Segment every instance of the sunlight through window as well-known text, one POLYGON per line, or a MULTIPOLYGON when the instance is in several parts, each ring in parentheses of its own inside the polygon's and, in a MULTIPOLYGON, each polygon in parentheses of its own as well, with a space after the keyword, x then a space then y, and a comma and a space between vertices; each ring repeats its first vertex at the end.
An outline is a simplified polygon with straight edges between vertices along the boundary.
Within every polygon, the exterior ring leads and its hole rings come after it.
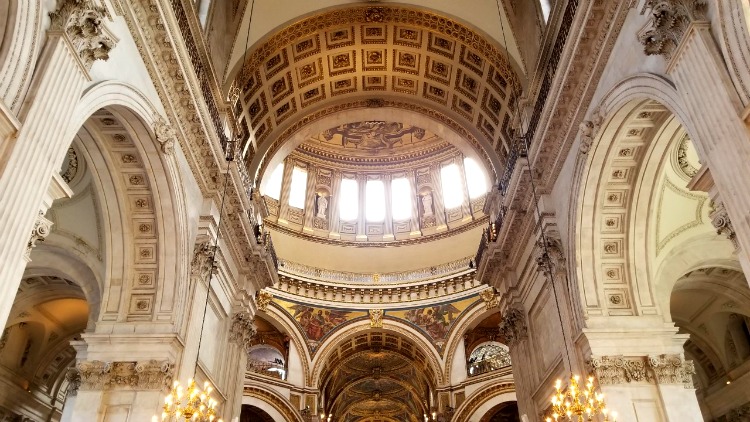
POLYGON ((379 180, 369 180, 365 187, 366 200, 365 204, 366 208, 365 213, 366 220, 369 222, 382 222, 385 218, 385 194, 384 183, 379 180))
POLYGON ((474 159, 466 157, 464 161, 465 170, 469 196, 473 199, 480 197, 487 192, 487 185, 485 176, 483 171, 477 162, 474 159))
POLYGON ((358 215, 358 184, 356 180, 352 179, 342 179, 340 190, 340 198, 339 205, 340 203, 339 211, 340 219, 346 221, 356 220, 358 215))
POLYGON ((304 209, 306 189, 307 179, 307 170, 298 167, 294 167, 292 173, 292 177, 289 195, 289 205, 295 208, 304 209))
POLYGON ((444 199, 444 205, 446 209, 452 209, 461 206, 463 199, 462 181, 460 177, 458 166, 455 164, 450 164, 441 168, 441 181, 444 199))
POLYGON ((392 181, 391 185, 392 207, 392 216, 395 221, 405 220, 411 218, 412 209, 411 192, 411 188, 408 179, 404 178, 397 178, 392 181))
POLYGON ((281 190, 283 177, 284 165, 283 163, 280 163, 273 171, 270 175, 268 181, 266 185, 265 194, 270 197, 279 201, 281 190))

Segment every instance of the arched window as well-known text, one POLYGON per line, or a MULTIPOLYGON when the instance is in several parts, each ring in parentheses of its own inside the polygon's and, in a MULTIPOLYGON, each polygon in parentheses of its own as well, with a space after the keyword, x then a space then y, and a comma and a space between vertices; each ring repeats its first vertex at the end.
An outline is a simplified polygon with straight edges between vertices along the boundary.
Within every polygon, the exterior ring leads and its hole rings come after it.
POLYGON ((474 349, 469 358, 467 367, 469 376, 474 376, 499 369, 510 366, 511 364, 511 358, 507 346, 497 342, 487 342, 481 344, 474 349))
POLYGON ((394 221, 406 220, 411 218, 412 210, 412 202, 411 187, 407 178, 401 177, 392 180, 391 185, 392 207, 392 217, 394 221))
POLYGON ((473 159, 468 157, 464 159, 464 164, 469 196, 472 200, 479 197, 487 193, 487 183, 485 175, 479 164, 473 159))
POLYGON ((246 370, 281 379, 286 379, 286 373, 285 360, 283 355, 280 351, 273 347, 268 345, 257 345, 249 348, 246 370))
POLYGON ((441 182, 444 200, 444 205, 446 209, 453 209, 461 206, 463 199, 463 195, 462 182, 457 164, 449 164, 441 168, 441 182))
POLYGON ((348 221, 356 220, 358 216, 358 184, 356 180, 344 178, 341 182, 339 206, 339 215, 341 220, 348 221))
POLYGON ((289 205, 295 208, 304 209, 306 189, 307 179, 307 170, 295 166, 292 172, 292 177, 289 195, 289 205))
POLYGON ((365 191, 365 204, 366 208, 365 213, 366 220, 369 222, 380 222, 384 221, 386 212, 385 203, 385 191, 383 182, 380 180, 370 180, 366 182, 365 191))
POLYGON ((284 164, 280 163, 273 171, 270 176, 265 188, 265 195, 266 195, 274 199, 279 200, 281 191, 283 176, 284 168, 284 164))

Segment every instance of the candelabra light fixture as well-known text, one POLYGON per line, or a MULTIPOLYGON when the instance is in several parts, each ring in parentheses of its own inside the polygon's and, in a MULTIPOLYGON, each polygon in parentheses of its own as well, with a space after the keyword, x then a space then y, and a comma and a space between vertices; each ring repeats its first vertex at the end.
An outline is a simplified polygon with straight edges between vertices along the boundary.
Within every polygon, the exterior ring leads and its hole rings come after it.
MULTIPOLYGON (((205 382, 203 389, 199 389, 194 379, 189 379, 187 389, 185 391, 178 381, 175 381, 172 389, 169 394, 165 397, 161 420, 167 422, 177 422, 181 421, 200 422, 222 422, 222 419, 217 419, 216 412, 216 408, 217 402, 210 396, 213 390, 209 382, 205 382)), ((157 420, 155 416, 153 421, 157 420)))
POLYGON ((556 392, 552 397, 552 414, 545 418, 546 422, 558 421, 561 422, 574 422, 595 421, 616 422, 617 418, 617 412, 610 412, 605 403, 603 393, 596 391, 594 387, 594 377, 590 375, 585 385, 579 385, 580 380, 580 376, 576 375, 570 378, 570 383, 566 388, 562 389, 562 381, 558 379, 556 383, 556 392))

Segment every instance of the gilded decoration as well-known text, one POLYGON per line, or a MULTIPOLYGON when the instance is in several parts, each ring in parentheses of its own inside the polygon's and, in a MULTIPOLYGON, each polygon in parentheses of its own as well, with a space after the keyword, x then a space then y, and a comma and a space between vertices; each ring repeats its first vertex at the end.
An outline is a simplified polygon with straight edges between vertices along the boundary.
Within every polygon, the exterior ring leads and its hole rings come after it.
POLYGON ((384 311, 381 309, 369 309, 370 325, 371 328, 383 328, 383 319, 384 311))
POLYGON ((268 306, 273 299, 273 295, 271 293, 263 290, 257 292, 256 297, 256 302, 258 310, 265 312, 268 306))
POLYGON ((389 310, 386 314, 390 317, 400 319, 416 327, 427 336, 437 349, 442 351, 454 323, 459 319, 460 315, 480 299, 475 296, 457 301, 433 305, 417 308, 397 310, 389 310))
POLYGON ((368 316, 367 311, 358 311, 313 307, 276 298, 275 302, 283 309, 296 321, 299 326, 300 330, 308 340, 308 346, 314 351, 322 340, 333 331, 342 325, 352 320, 368 316))

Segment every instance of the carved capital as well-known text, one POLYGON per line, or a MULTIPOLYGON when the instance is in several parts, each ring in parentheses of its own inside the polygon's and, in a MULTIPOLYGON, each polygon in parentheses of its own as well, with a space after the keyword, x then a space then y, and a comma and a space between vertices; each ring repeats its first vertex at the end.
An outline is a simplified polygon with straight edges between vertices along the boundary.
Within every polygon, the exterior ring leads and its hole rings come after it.
POLYGON ((67 380, 68 384, 66 395, 69 396, 76 396, 81 385, 82 380, 80 373, 77 368, 73 367, 69 368, 65 376, 66 380, 67 380))
POLYGON ((212 266, 214 254, 214 248, 209 241, 203 242, 195 245, 194 255, 191 264, 191 275, 195 278, 202 279, 206 279, 212 270, 212 266))
POLYGON ((566 271, 566 261, 562 246, 560 239, 550 236, 546 236, 544 240, 540 239, 537 243, 538 252, 537 259, 538 270, 543 271, 550 270, 552 274, 565 273, 566 271))
POLYGON ((254 322, 254 318, 247 312, 241 312, 233 315, 229 336, 230 341, 243 347, 247 350, 252 344, 252 342, 257 333, 257 328, 254 322))
POLYGON ((652 380, 652 375, 647 371, 646 364, 646 359, 643 357, 625 357, 620 355, 618 356, 604 356, 592 357, 588 363, 596 377, 601 385, 613 385, 624 384, 632 382, 648 382, 652 380))
POLYGON ((75 366, 80 378, 80 388, 84 390, 111 390, 115 389, 138 390, 162 390, 170 387, 173 379, 174 366, 171 362, 154 360, 142 361, 106 362, 96 360, 80 362, 75 366))
POLYGON ((383 328, 383 321, 384 311, 381 309, 369 309, 370 327, 373 328, 383 328))
POLYGON ((648 363, 654 374, 657 383, 662 384, 682 384, 687 388, 694 388, 692 377, 695 373, 694 363, 690 360, 686 360, 678 354, 661 355, 648 357, 648 363))
POLYGON ((644 47, 645 55, 663 55, 666 60, 670 60, 674 52, 679 46, 691 23, 706 20, 707 5, 704 0, 646 0, 641 14, 649 13, 650 17, 646 25, 638 32, 637 37, 639 41, 644 47))
POLYGON ((56 11, 50 13, 51 23, 50 30, 62 32, 68 39, 86 69, 90 69, 95 60, 108 60, 110 51, 115 47, 115 42, 107 32, 104 26, 103 19, 108 16, 106 9, 95 5, 91 0, 62 0, 56 11))
POLYGON ((489 287, 480 293, 480 298, 485 302, 485 306, 486 310, 490 310, 499 306, 499 299, 493 287, 489 287))
POLYGON ((510 348, 516 345, 527 338, 527 326, 525 316, 523 311, 517 308, 509 308, 498 327, 499 334, 510 348))
POLYGON ((168 155, 174 153, 174 147, 177 141, 177 134, 174 128, 162 117, 158 116, 154 124, 154 131, 156 138, 161 147, 162 152, 168 155))
POLYGON ((709 215, 712 225, 717 229, 717 234, 726 236, 732 243, 736 251, 739 247, 739 244, 736 233, 723 202, 713 202, 711 205, 711 209, 709 215))
POLYGON ((256 297, 256 301, 257 307, 259 311, 266 311, 268 306, 273 299, 273 295, 269 292, 261 290, 257 292, 256 297))
POLYGON ((30 255, 32 250, 36 245, 36 241, 43 241, 49 234, 51 230, 52 222, 46 218, 44 212, 40 211, 37 216, 36 220, 29 239, 27 243, 27 249, 26 247, 25 258, 30 261, 30 255))

